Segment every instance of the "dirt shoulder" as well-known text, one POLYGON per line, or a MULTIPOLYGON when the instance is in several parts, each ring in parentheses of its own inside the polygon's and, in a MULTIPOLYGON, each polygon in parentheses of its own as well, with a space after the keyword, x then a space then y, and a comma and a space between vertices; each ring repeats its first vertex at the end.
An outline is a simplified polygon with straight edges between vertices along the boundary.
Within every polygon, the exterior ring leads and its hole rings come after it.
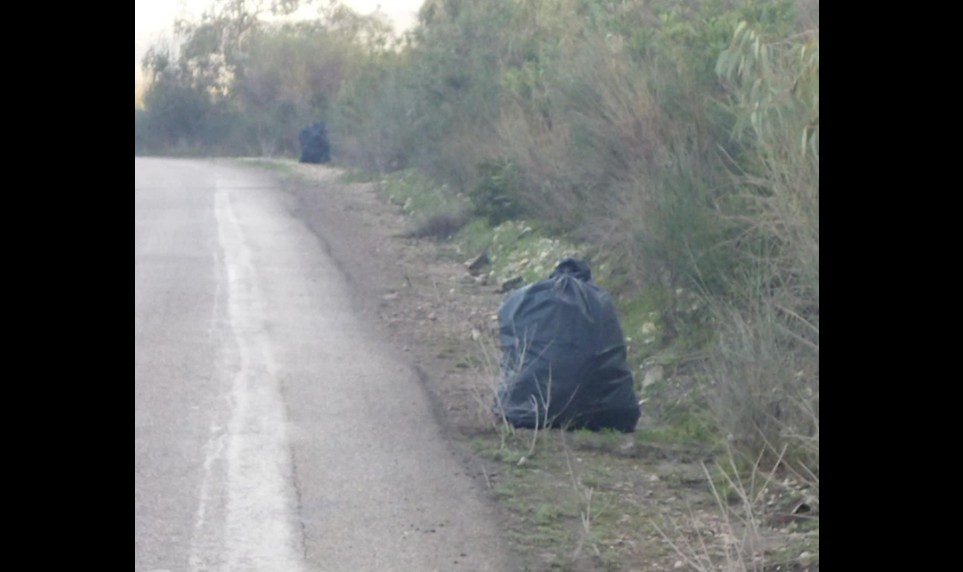
MULTIPOLYGON (((291 208, 317 236, 353 286, 355 310, 390 341, 398 353, 418 371, 439 422, 468 473, 495 504, 506 534, 516 550, 519 570, 646 570, 715 569, 729 560, 742 529, 724 518, 701 464, 710 460, 653 447, 636 436, 613 433, 513 431, 494 423, 489 409, 497 373, 497 309, 503 297, 496 285, 481 284, 470 276, 462 262, 454 260, 443 242, 406 237, 412 225, 398 207, 380 198, 376 183, 346 183, 340 170, 285 161, 252 161, 248 164, 277 171, 292 197, 291 208)), ((769 561, 785 562, 765 569, 807 569, 809 555, 818 550, 818 520, 814 534, 801 520, 791 519, 765 527, 759 539, 769 561)), ((791 502, 774 496, 773 502, 791 502)))
POLYGON ((292 205, 298 216, 314 232, 353 287, 356 310, 376 328, 393 341, 395 346, 419 372, 431 395, 439 422, 446 428, 467 436, 491 430, 492 424, 475 399, 482 394, 487 401, 490 388, 478 377, 476 354, 478 337, 498 331, 495 315, 502 296, 492 286, 480 286, 467 274, 463 266, 443 260, 434 242, 405 237, 409 223, 397 208, 379 199, 374 183, 344 184, 339 182, 340 172, 323 167, 285 163, 298 177, 287 179, 287 190, 297 199, 292 205))

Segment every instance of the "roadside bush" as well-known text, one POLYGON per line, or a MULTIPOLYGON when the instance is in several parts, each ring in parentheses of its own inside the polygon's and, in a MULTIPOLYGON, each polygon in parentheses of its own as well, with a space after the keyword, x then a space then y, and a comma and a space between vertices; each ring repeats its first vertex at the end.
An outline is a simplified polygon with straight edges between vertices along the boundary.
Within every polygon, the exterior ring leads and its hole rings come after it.
POLYGON ((742 448, 791 446, 789 457, 818 472, 819 330, 818 215, 819 162, 818 157, 818 94, 819 50, 817 29, 787 38, 768 38, 746 22, 738 26, 730 47, 720 55, 717 68, 731 95, 729 105, 737 119, 733 137, 744 142, 746 159, 734 176, 739 188, 727 215, 743 229, 739 253, 747 271, 734 286, 729 305, 714 305, 719 332, 708 372, 717 389, 719 418, 742 448))
POLYGON ((418 134, 411 113, 416 95, 410 87, 400 58, 397 54, 386 53, 362 63, 351 77, 347 78, 339 90, 332 118, 332 156, 339 162, 382 173, 391 172, 408 167, 424 152, 417 138, 418 134))
POLYGON ((465 196, 452 192, 448 184, 440 184, 415 169, 407 169, 392 173, 383 180, 380 186, 380 191, 387 200, 398 207, 413 220, 413 228, 407 235, 419 237, 446 238, 454 234, 467 222, 471 205, 465 196))
POLYGON ((478 167, 479 179, 477 183, 469 192, 475 214, 486 218, 490 225, 495 226, 507 220, 516 218, 523 215, 517 200, 519 181, 518 169, 510 162, 502 160, 485 161, 478 167))
POLYGON ((150 143, 148 136, 148 125, 149 117, 144 110, 135 106, 134 123, 134 150, 135 156, 147 154, 150 143))

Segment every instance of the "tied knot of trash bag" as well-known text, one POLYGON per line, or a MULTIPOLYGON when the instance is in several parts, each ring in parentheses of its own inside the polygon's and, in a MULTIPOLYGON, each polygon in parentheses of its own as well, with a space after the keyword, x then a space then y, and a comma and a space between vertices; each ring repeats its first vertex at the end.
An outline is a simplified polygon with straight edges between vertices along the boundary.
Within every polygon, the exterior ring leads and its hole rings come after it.
POLYGON ((549 276, 553 279, 565 275, 571 276, 581 281, 587 282, 591 280, 591 271, 589 267, 585 262, 571 258, 566 258, 559 262, 555 269, 549 276))

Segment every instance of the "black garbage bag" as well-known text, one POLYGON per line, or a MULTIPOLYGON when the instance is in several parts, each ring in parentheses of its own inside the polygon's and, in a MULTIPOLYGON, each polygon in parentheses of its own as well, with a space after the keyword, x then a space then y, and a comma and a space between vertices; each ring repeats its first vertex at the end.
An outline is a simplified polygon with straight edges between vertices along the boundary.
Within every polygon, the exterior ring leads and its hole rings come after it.
POLYGON ((560 427, 596 430, 610 428, 626 432, 634 431, 640 415, 631 372, 626 362, 626 348, 622 330, 610 295, 591 281, 591 271, 584 262, 569 258, 560 262, 550 277, 515 291, 506 298, 499 309, 500 342, 502 350, 502 375, 493 411, 517 427, 560 427))
POLYGON ((330 161, 330 150, 327 129, 323 122, 318 122, 301 130, 299 136, 301 151, 300 163, 325 163, 330 161))

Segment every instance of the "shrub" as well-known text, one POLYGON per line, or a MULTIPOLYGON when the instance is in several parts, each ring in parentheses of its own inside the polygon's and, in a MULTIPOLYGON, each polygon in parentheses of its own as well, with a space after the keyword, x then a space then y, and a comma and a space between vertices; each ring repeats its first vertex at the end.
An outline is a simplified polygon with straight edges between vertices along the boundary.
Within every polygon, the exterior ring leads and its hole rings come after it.
POLYGON ((768 39, 747 23, 739 24, 729 48, 719 56, 718 69, 731 95, 729 105, 737 119, 733 136, 744 144, 745 160, 735 178, 738 184, 737 205, 727 215, 743 228, 738 254, 744 261, 745 273, 733 287, 729 305, 714 305, 719 332, 708 372, 716 385, 720 418, 736 440, 749 449, 766 444, 791 446, 790 458, 804 459, 808 466, 818 467, 819 331, 818 217, 818 31, 805 32, 788 38, 768 39))
POLYGON ((467 222, 467 218, 463 214, 457 213, 440 213, 432 215, 417 223, 416 228, 408 234, 408 236, 418 238, 431 238, 442 239, 451 237, 467 222))
POLYGON ((484 161, 478 168, 479 180, 469 193, 475 214, 486 218, 491 226, 495 226, 507 220, 516 218, 523 215, 517 200, 519 180, 518 170, 511 161, 501 160, 484 161))

